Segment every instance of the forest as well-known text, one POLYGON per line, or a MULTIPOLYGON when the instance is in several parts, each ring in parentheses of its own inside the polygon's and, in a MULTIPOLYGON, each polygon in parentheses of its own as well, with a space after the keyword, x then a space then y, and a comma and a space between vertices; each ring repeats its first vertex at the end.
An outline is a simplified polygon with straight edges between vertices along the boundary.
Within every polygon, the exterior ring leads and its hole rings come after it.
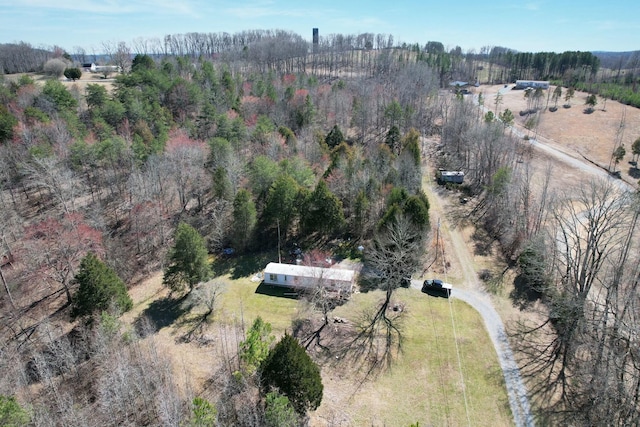
MULTIPOLYGON (((185 34, 102 46, 108 61, 123 68, 110 85, 90 82, 85 90, 56 78, 38 79, 49 60, 87 62, 87 52, 36 49, 25 44, 0 46, 4 72, 25 74, 0 76, 0 277, 2 281, 0 416, 16 425, 295 425, 320 404, 317 383, 308 401, 301 401, 280 382, 271 390, 258 390, 278 351, 296 355, 294 360, 315 378, 314 370, 288 335, 274 346, 267 324, 256 322, 246 334, 236 355, 242 368, 225 376, 218 400, 210 402, 181 391, 165 357, 146 338, 155 330, 141 318, 134 330, 123 328, 118 317, 132 307, 128 292, 153 271, 165 270, 165 283, 178 300, 190 295, 211 303, 216 294, 198 295, 198 283, 214 275, 207 262, 231 247, 238 258, 272 250, 275 242, 357 259, 360 244, 372 249, 364 263, 363 285, 384 290, 387 296, 358 336, 365 350, 378 351, 372 344, 381 326, 389 344, 379 359, 392 364, 390 349, 403 338, 386 311, 393 291, 404 284, 402 278, 421 269, 421 254, 428 250, 429 202, 422 189, 424 172, 440 168, 466 171, 464 193, 474 199, 471 220, 490 237, 526 294, 514 297, 527 313, 535 299, 538 323, 524 317, 510 332, 541 424, 632 424, 640 422, 640 386, 637 326, 637 242, 633 239, 639 210, 635 195, 596 181, 567 196, 552 193, 547 184, 552 175, 539 176, 526 166, 531 148, 498 121, 487 119, 470 98, 444 90, 453 79, 476 80, 482 70, 493 84, 516 78, 566 79, 570 87, 598 76, 598 58, 588 53, 522 55, 494 48, 480 55, 445 50, 439 41, 422 46, 396 46, 389 35, 330 35, 315 48, 298 35, 281 31, 248 31, 236 34, 185 34)), ((625 82, 635 89, 635 67, 625 71, 625 82)), ((320 308, 326 322, 331 303, 320 308)))

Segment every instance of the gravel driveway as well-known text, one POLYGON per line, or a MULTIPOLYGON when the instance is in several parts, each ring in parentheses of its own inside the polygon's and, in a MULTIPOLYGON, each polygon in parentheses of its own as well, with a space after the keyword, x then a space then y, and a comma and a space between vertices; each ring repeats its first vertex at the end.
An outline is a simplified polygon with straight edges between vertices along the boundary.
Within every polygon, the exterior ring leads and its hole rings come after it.
MULTIPOLYGON (((460 289, 454 287, 451 294, 451 298, 456 298, 467 303, 477 311, 483 319, 487 330, 495 348, 504 377, 515 426, 534 426, 533 416, 532 416, 526 390, 509 344, 501 318, 493 307, 488 294, 474 290, 460 289)), ((412 280, 411 286, 416 289, 421 289, 422 281, 412 280)))
MULTIPOLYGON (((423 188, 431 203, 431 214, 433 219, 439 218, 439 227, 444 239, 450 242, 453 253, 449 253, 449 257, 455 257, 459 263, 464 280, 463 284, 454 286, 451 297, 464 301, 478 311, 482 317, 495 348, 504 377, 515 425, 519 427, 524 426, 534 426, 533 416, 531 412, 526 390, 509 344, 502 319, 494 308, 489 295, 483 290, 474 267, 473 257, 459 229, 450 226, 445 214, 444 201, 436 192, 432 191, 431 185, 424 185, 423 188)), ((421 289, 422 281, 412 280, 412 287, 421 289)))
POLYGON ((508 394, 511 408, 516 426, 530 426, 534 425, 526 390, 509 344, 502 320, 494 308, 488 295, 474 290, 467 290, 454 288, 450 297, 462 300, 477 310, 483 319, 487 330, 495 347, 503 373, 508 394))

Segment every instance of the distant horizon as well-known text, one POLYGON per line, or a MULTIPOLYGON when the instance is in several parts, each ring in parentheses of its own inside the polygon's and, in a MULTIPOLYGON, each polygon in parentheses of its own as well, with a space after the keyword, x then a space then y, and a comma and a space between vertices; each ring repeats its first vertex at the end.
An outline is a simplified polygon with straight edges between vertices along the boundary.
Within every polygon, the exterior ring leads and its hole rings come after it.
POLYGON ((58 46, 71 53, 80 46, 88 52, 99 51, 103 44, 123 42, 130 46, 137 40, 163 39, 167 35, 194 33, 237 33, 242 31, 279 29, 296 33, 311 42, 312 28, 319 28, 320 35, 373 33, 393 36, 395 46, 403 43, 424 45, 429 41, 441 42, 448 50, 459 46, 463 52, 479 51, 485 47, 504 47, 520 52, 553 52, 578 51, 624 53, 640 50, 640 2, 628 0, 618 0, 614 6, 595 0, 584 0, 577 6, 549 0, 532 0, 521 2, 498 0, 489 3, 467 0, 459 0, 453 8, 440 4, 428 4, 399 0, 390 3, 377 0, 351 2, 328 0, 303 5, 292 0, 237 0, 232 3, 224 0, 186 0, 178 2, 170 0, 56 0, 0 0, 0 43, 28 43, 35 47, 49 47, 58 46))
MULTIPOLYGON (((509 46, 501 45, 490 46, 492 47, 503 48, 514 52, 531 53, 537 53, 548 52, 561 54, 561 53, 574 51, 589 52, 593 54, 631 54, 636 52, 640 52, 640 48, 633 50, 616 51, 606 50, 573 50, 551 51, 545 50, 541 51, 521 50, 516 49, 509 46)), ((62 46, 56 45, 48 45, 41 43, 37 44, 28 42, 23 40, 17 40, 9 42, 0 42, 0 44, 16 44, 25 43, 29 44, 32 48, 50 50, 56 47, 61 47, 67 54, 74 55, 76 52, 72 49, 68 49, 62 46)), ((447 52, 456 47, 439 40, 430 40, 423 42, 415 42, 411 43, 405 42, 394 43, 394 48, 405 43, 409 46, 419 43, 420 47, 424 49, 427 42, 441 42, 447 52)), ((85 55, 90 56, 109 56, 108 53, 97 51, 90 51, 86 48, 85 55)), ((283 30, 281 29, 261 29, 254 29, 240 30, 237 32, 248 31, 258 31, 283 30)), ((159 37, 154 38, 161 39, 168 35, 187 34, 185 33, 172 33, 159 37)), ((303 37, 307 42, 312 43, 312 37, 307 38, 303 37)), ((463 54, 469 53, 469 50, 462 49, 463 54)), ((137 54, 132 51, 131 54, 133 58, 137 54)), ((479 49, 474 52, 479 55, 479 49)), ((151 54, 154 52, 145 52, 145 54, 151 54)), ((341 33, 346 36, 349 33, 341 33)), ((131 44, 126 44, 131 48, 131 44)), ((210 33, 219 33, 217 32, 207 32, 210 33)), ((154 39, 150 36, 149 40, 154 39)))

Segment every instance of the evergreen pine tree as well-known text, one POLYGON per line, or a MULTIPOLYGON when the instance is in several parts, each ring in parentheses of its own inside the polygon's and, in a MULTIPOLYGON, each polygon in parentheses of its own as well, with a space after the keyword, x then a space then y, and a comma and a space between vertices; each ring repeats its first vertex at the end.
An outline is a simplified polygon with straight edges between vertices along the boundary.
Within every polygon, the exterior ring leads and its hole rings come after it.
POLYGON ((71 313, 72 317, 87 316, 93 314, 94 312, 107 310, 114 305, 122 312, 126 312, 132 308, 133 303, 127 292, 126 286, 113 269, 110 268, 101 261, 92 253, 88 253, 82 260, 80 265, 80 269, 74 278, 74 282, 79 285, 79 289, 72 298, 72 309, 71 313))
POLYGON ((322 400, 323 386, 319 368, 295 338, 286 333, 283 337, 268 354, 261 366, 261 378, 264 391, 268 392, 276 388, 289 399, 296 412, 303 415, 309 409, 314 410, 319 406, 322 400))
POLYGON ((330 132, 329 132, 325 138, 325 142, 330 149, 332 149, 341 144, 344 140, 343 134, 337 125, 334 125, 330 132))
POLYGON ((169 262, 164 273, 163 284, 167 285, 172 291, 177 292, 182 291, 186 284, 191 291, 196 284, 209 278, 211 272, 208 260, 208 254, 203 237, 192 227, 185 223, 180 223, 176 229, 174 245, 169 254, 169 262))

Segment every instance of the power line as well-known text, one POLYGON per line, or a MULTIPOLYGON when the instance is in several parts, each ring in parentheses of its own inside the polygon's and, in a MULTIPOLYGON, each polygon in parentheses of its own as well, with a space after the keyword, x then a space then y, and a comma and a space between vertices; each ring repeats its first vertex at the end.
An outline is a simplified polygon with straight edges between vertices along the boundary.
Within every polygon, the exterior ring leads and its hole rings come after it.
MULTIPOLYGON (((456 352, 460 376, 460 378, 462 385, 463 396, 465 408, 465 412, 467 420, 468 425, 471 426, 469 410, 469 406, 467 396, 466 385, 463 372, 462 365, 460 350, 457 338, 457 330, 454 316, 453 311, 453 306, 451 302, 450 294, 450 290, 447 290, 449 293, 448 303, 449 305, 451 321, 456 352)), ((446 263, 444 255, 442 259, 445 283, 448 283, 448 277, 446 263)), ((440 218, 438 218, 438 224, 437 228, 438 232, 438 236, 441 236, 440 231, 440 218)), ((443 256, 444 254, 444 247, 443 249, 443 256)))

